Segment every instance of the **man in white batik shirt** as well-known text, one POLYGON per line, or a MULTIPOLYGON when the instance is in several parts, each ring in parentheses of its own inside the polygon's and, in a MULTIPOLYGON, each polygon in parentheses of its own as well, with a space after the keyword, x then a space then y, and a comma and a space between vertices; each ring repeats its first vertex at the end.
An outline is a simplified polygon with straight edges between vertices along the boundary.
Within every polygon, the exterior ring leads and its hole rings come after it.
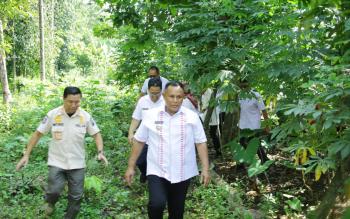
MULTIPOLYGON (((158 78, 151 78, 148 82, 148 95, 141 97, 138 101, 134 111, 132 115, 132 120, 129 128, 128 137, 129 143, 132 145, 134 134, 141 121, 142 121, 146 112, 151 109, 159 106, 163 105, 162 90, 162 81, 158 78)), ((137 161, 137 165, 140 171, 140 182, 143 183, 146 181, 147 157, 147 152, 148 146, 146 143, 137 161)))
POLYGON ((174 81, 170 81, 166 86, 163 96, 166 105, 149 110, 145 115, 134 137, 134 141, 125 177, 126 181, 130 185, 135 172, 136 161, 145 143, 149 144, 147 158, 147 176, 149 192, 148 214, 149 218, 163 218, 163 214, 166 204, 168 204, 169 218, 183 218, 184 208, 187 191, 191 178, 198 175, 198 169, 196 161, 196 147, 202 166, 201 176, 204 186, 208 184, 210 180, 208 155, 207 148, 207 140, 200 119, 196 113, 186 108, 181 106, 184 96, 184 91, 182 85, 174 81))

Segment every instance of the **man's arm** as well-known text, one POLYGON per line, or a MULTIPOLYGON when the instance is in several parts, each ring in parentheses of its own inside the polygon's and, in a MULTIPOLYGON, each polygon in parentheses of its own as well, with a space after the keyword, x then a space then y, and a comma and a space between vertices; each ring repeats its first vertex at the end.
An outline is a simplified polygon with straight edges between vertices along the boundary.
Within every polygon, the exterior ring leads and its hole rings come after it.
POLYGON ((145 144, 145 142, 140 142, 135 139, 134 138, 131 153, 130 158, 129 156, 128 166, 127 170, 125 174, 125 179, 129 186, 131 185, 132 179, 135 173, 135 170, 136 162, 145 144))
POLYGON ((207 143, 205 142, 203 143, 197 143, 196 146, 198 153, 198 155, 200 159, 202 167, 201 176, 201 180, 202 180, 204 185, 206 186, 209 184, 210 180, 209 165, 208 152, 207 147, 207 143))
POLYGON ((28 164, 29 160, 29 155, 30 157, 31 152, 34 147, 38 142, 43 135, 43 134, 38 131, 35 131, 32 135, 26 147, 26 151, 21 159, 16 166, 16 170, 18 171, 19 170, 24 166, 28 164))
POLYGON ((99 131, 97 134, 96 132, 96 134, 92 136, 95 140, 97 148, 98 154, 98 160, 103 160, 106 165, 108 165, 108 161, 104 155, 103 148, 103 141, 102 136, 99 131))
POLYGON ((133 118, 130 125, 128 133, 128 140, 131 145, 132 145, 134 134, 141 121, 139 120, 137 120, 133 118))

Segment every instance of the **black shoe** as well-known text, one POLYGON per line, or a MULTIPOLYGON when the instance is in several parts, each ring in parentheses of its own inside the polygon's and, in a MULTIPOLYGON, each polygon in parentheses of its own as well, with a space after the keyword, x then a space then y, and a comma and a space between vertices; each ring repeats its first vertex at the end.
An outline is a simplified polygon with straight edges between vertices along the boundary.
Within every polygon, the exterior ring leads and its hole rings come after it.
POLYGON ((147 179, 147 176, 143 174, 140 174, 140 180, 139 178, 140 182, 141 183, 145 183, 147 179))

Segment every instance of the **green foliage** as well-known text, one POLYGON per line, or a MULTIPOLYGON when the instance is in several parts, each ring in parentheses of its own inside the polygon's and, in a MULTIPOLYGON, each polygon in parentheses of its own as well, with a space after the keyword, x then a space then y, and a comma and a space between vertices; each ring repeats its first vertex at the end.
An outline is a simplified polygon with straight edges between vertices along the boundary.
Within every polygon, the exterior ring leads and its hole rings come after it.
POLYGON ((255 154, 256 156, 256 152, 260 144, 260 142, 258 138, 252 138, 254 139, 250 140, 248 145, 246 149, 238 143, 235 141, 233 141, 230 143, 233 156, 234 156, 234 160, 238 161, 238 162, 247 164, 249 165, 253 163, 256 161, 255 154))
POLYGON ((230 194, 229 188, 224 186, 208 186, 210 187, 203 190, 201 187, 193 188, 193 191, 190 192, 191 196, 186 200, 186 209, 189 209, 185 214, 185 218, 197 217, 195 215, 201 215, 201 217, 206 218, 250 218, 249 212, 244 209, 239 207, 241 205, 242 201, 238 190, 236 195, 230 194))
POLYGON ((341 218, 341 219, 345 219, 350 217, 350 208, 347 208, 345 212, 343 214, 341 218))
POLYGON ((87 176, 89 177, 85 177, 84 187, 87 191, 91 191, 96 193, 96 195, 100 195, 102 191, 102 186, 103 183, 101 179, 95 176, 87 176))
POLYGON ((271 160, 267 161, 263 164, 260 163, 260 160, 254 160, 248 168, 248 176, 251 177, 258 175, 266 171, 269 167, 274 161, 271 160))

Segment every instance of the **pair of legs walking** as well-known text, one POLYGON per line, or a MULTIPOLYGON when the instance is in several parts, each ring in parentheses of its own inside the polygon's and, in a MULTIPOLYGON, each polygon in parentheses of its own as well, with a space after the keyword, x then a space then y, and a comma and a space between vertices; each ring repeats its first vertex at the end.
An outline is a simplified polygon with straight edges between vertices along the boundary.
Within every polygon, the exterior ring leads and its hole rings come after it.
POLYGON ((54 206, 58 200, 64 188, 66 181, 68 182, 68 204, 66 213, 64 218, 76 218, 77 214, 79 213, 81 201, 83 195, 84 185, 84 179, 85 169, 80 169, 66 170, 53 166, 49 166, 48 187, 46 195, 46 202, 50 205, 54 206))
POLYGON ((149 189, 149 194, 148 215, 150 219, 162 219, 164 210, 167 204, 168 205, 169 219, 182 219, 184 212, 185 200, 188 188, 190 184, 190 179, 177 183, 172 184, 167 180, 163 178, 153 175, 148 175, 147 177, 149 189))

